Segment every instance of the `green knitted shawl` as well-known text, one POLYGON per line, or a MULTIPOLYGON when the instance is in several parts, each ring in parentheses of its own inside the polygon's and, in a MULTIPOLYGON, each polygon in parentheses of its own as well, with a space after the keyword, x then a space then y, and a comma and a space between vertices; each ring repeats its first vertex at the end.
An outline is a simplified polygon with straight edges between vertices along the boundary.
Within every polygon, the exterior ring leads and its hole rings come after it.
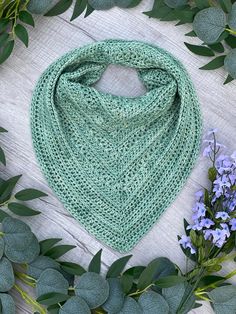
POLYGON ((198 156, 201 138, 201 116, 198 101, 191 81, 186 71, 179 61, 162 49, 147 43, 135 41, 109 40, 83 46, 66 54, 52 64, 41 76, 34 92, 31 109, 31 123, 33 143, 39 163, 50 185, 66 208, 89 232, 113 248, 123 252, 130 250, 153 225, 175 198, 183 186, 198 156), (139 77, 147 90, 145 95, 133 98, 113 95, 96 90, 92 85, 99 80, 109 64, 117 64, 137 69, 139 77))

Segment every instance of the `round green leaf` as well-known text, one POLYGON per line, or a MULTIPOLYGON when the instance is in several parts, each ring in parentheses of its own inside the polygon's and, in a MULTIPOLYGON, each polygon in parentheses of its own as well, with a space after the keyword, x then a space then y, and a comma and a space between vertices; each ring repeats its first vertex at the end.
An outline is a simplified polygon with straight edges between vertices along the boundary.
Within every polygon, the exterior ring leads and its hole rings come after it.
POLYGON ((138 314, 143 314, 142 309, 138 303, 132 298, 130 297, 126 297, 122 308, 117 314, 129 314, 133 313, 138 314))
POLYGON ((30 1, 27 7, 28 11, 29 11, 34 14, 42 14, 42 15, 48 11, 57 1, 58 0, 39 0, 41 1, 35 0, 30 0, 30 1))
POLYGON ((133 0, 114 0, 114 4, 119 7, 123 8, 127 8, 131 6, 133 2, 133 0))
POLYGON ((1 259, 4 253, 4 246, 5 246, 3 238, 0 238, 0 259, 1 259))
POLYGON ((139 299, 139 303, 142 308, 143 312, 143 314, 164 314, 169 313, 169 308, 168 304, 164 298, 159 294, 155 292, 151 291, 150 291, 142 294, 139 299))
POLYGON ((236 4, 235 2, 232 6, 232 8, 228 16, 228 24, 230 27, 231 28, 235 30, 236 28, 236 4))
POLYGON ((192 290, 192 286, 189 284, 182 283, 175 286, 168 288, 163 288, 162 290, 162 294, 169 306, 170 311, 168 312, 171 314, 176 314, 178 309, 179 309, 179 313, 183 314, 187 314, 193 307, 195 302, 195 298, 194 294, 189 292, 192 290), (179 308, 180 305, 182 300, 185 293, 188 294, 190 293, 190 296, 188 300, 183 307, 179 308))
POLYGON ((8 259, 4 257, 0 260, 0 292, 6 292, 10 290, 13 286, 15 282, 14 274, 13 270, 12 265, 8 259))
POLYGON ((216 42, 224 30, 225 29, 226 21, 226 17, 224 12, 222 9, 214 7, 210 7, 212 8, 207 8, 202 10, 197 13, 194 19, 193 24, 193 30, 202 41, 208 44, 211 44, 216 42))
POLYGON ((119 312, 123 306, 124 302, 124 295, 121 284, 119 279, 115 278, 110 278, 108 279, 107 279, 109 286, 109 296, 105 303, 101 306, 110 314, 119 312))
POLYGON ((169 7, 172 8, 176 8, 186 5, 188 2, 188 0, 164 0, 165 4, 169 7))
POLYGON ((40 254, 34 261, 29 264, 28 265, 27 270, 27 274, 31 276, 36 279, 38 279, 43 271, 50 268, 51 269, 61 270, 60 269, 60 265, 54 260, 46 256, 41 256, 40 254))
POLYGON ((208 294, 211 299, 213 303, 214 310, 216 314, 232 314, 236 312, 236 287, 231 285, 229 286, 224 286, 214 289, 210 292, 208 294))
POLYGON ((75 294, 83 298, 89 306, 91 309, 96 308, 103 304, 107 299, 109 295, 109 286, 107 281, 99 275, 96 273, 91 272, 87 272, 82 275, 79 279, 78 283, 75 288, 75 294))
POLYGON ((8 294, 0 293, 1 309, 1 314, 15 314, 15 304, 13 298, 8 294))
POLYGON ((34 234, 32 234, 32 238, 30 243, 29 244, 26 248, 22 250, 18 250, 14 247, 8 246, 10 245, 5 245, 5 254, 9 260, 10 260, 15 263, 29 263, 31 262, 39 255, 40 249, 38 241, 34 234))
POLYGON ((236 48, 234 49, 232 49, 225 58, 224 61, 224 66, 225 70, 229 73, 231 77, 236 78, 236 48))
POLYGON ((73 296, 75 297, 72 297, 65 303, 61 309, 60 308, 59 314, 73 314, 78 313, 89 314, 91 313, 90 309, 85 301, 81 298, 77 296, 73 296))
POLYGON ((36 287, 36 293, 37 297, 39 297, 45 294, 53 292, 64 294, 67 294, 69 286, 68 282, 60 272, 56 270, 52 269, 48 269, 44 271, 43 271, 40 276, 37 282, 36 287))
POLYGON ((94 9, 99 10, 106 10, 111 8, 115 5, 114 0, 88 0, 89 5, 91 5, 94 9))

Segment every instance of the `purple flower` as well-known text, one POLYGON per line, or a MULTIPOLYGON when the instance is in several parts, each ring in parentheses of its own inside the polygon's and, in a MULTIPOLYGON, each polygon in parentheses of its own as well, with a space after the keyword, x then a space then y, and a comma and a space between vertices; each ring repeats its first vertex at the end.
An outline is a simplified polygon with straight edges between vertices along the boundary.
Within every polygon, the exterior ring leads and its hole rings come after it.
POLYGON ((212 233, 215 231, 211 229, 207 229, 209 230, 203 230, 205 240, 210 240, 212 236, 212 233))
POLYGON ((230 233, 228 225, 225 223, 220 223, 220 225, 223 231, 224 229, 225 233, 225 234, 227 238, 230 236, 230 233))
POLYGON ((189 236, 183 235, 182 235, 180 240, 178 241, 182 246, 184 249, 189 248, 191 253, 191 254, 195 254, 196 252, 196 250, 192 244, 189 236))
POLYGON ((204 217, 206 213, 206 208, 204 203, 200 202, 196 202, 196 203, 192 210, 194 210, 192 211, 196 213, 192 216, 193 220, 195 220, 201 217, 204 217))
POLYGON ((200 222, 200 224, 202 227, 209 228, 215 224, 211 219, 207 218, 203 218, 200 222))
POLYGON ((235 231, 236 229, 236 218, 232 218, 229 222, 229 223, 231 226, 231 231, 235 231))
POLYGON ((215 218, 217 219, 221 218, 223 220, 227 220, 229 217, 230 219, 230 217, 227 212, 221 211, 220 211, 216 213, 215 218))
POLYGON ((196 200, 200 202, 201 201, 202 201, 204 194, 203 190, 200 190, 195 193, 196 200))
POLYGON ((213 238, 213 241, 212 241, 216 246, 220 248, 221 247, 222 247, 225 242, 226 238, 226 236, 227 232, 224 230, 219 228, 215 228, 217 229, 213 230, 212 234, 213 238))

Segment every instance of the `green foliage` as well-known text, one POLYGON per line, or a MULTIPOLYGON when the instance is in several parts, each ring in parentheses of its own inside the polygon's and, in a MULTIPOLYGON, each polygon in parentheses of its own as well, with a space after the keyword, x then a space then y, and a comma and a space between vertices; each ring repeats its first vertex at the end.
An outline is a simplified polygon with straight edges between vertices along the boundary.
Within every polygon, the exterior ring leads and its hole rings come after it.
POLYGON ((15 281, 12 264, 11 263, 7 258, 3 257, 0 261, 0 292, 6 292, 10 290, 13 286, 15 282, 15 281))
POLYGON ((36 289, 36 294, 38 298, 44 296, 42 295, 47 294, 53 292, 64 294, 67 294, 69 286, 68 282, 60 272, 54 269, 48 269, 44 270, 41 274, 37 282, 36 289))
POLYGON ((88 267, 88 271, 90 272, 94 272, 99 274, 101 269, 101 258, 102 250, 99 250, 94 256, 91 261, 88 267))
POLYGON ((208 44, 211 44, 216 42, 224 30, 225 29, 226 21, 226 17, 224 11, 220 8, 210 7, 212 8, 208 8, 204 9, 197 13, 194 19, 193 24, 193 30, 202 41, 208 44))
POLYGON ((188 1, 189 0, 165 0, 165 2, 164 0, 165 4, 171 8, 176 8, 181 7, 187 5, 188 1))
POLYGON ((60 270, 60 264, 54 260, 46 256, 44 256, 40 255, 30 263, 28 265, 27 270, 27 274, 32 277, 36 279, 38 279, 44 270, 51 268, 50 269, 60 270))
POLYGON ((21 216, 32 216, 40 214, 40 211, 38 211, 34 210, 23 204, 21 204, 16 202, 12 202, 8 204, 8 209, 15 214, 21 216))
POLYGON ((35 236, 31 231, 28 225, 21 221, 17 219, 9 217, 6 217, 2 222, 2 229, 4 234, 3 238, 5 243, 5 247, 4 252, 8 259, 15 263, 28 263, 34 260, 39 253, 39 246, 37 238, 35 236))
POLYGON ((159 294, 155 292, 151 291, 144 293, 140 296, 139 301, 139 303, 141 307, 143 312, 141 313, 146 314, 164 314, 169 313, 169 306, 165 299, 159 294))
POLYGON ((121 275, 121 274, 129 260, 132 256, 133 255, 129 255, 121 258, 115 261, 110 267, 107 273, 106 277, 109 278, 113 278, 121 275))
POLYGON ((224 61, 224 66, 226 70, 232 78, 236 78, 236 48, 235 48, 231 50, 225 58, 224 61))
POLYGON ((59 312, 59 314, 72 314, 77 313, 90 314, 91 312, 86 302, 81 298, 77 296, 73 296, 63 305, 59 312))
POLYGON ((61 262, 60 260, 61 269, 68 273, 69 274, 77 276, 80 276, 86 272, 84 268, 78 264, 69 262, 61 262))
POLYGON ((124 303, 124 299, 125 295, 122 289, 122 287, 119 279, 115 278, 108 278, 109 290, 109 295, 106 301, 102 306, 108 313, 115 313, 119 312, 122 308, 124 303))
POLYGON ((159 279, 165 277, 165 276, 174 275, 176 274, 176 270, 174 265, 169 259, 162 257, 154 259, 152 262, 151 261, 148 265, 143 271, 139 278, 137 286, 139 290, 143 290, 144 289, 151 284, 155 283, 153 282, 158 282, 159 279))
POLYGON ((104 303, 107 299, 109 295, 109 285, 107 281, 102 277, 99 274, 91 272, 88 272, 83 274, 75 287, 75 294, 83 298, 91 309, 97 308, 98 307, 104 303))
POLYGON ((59 258, 77 246, 71 245, 58 245, 56 246, 55 246, 51 248, 46 252, 43 254, 50 257, 53 259, 57 259, 59 258))
POLYGON ((213 50, 208 47, 204 46, 195 45, 191 44, 184 42, 186 43, 184 43, 187 48, 192 52, 198 55, 205 56, 209 56, 207 57, 214 56, 214 54, 213 50))
POLYGON ((213 307, 216 314, 232 314, 236 312, 236 287, 234 286, 228 285, 230 286, 224 286, 214 289, 210 292, 208 294, 213 304, 213 307))
POLYGON ((231 8, 232 9, 227 12, 229 12, 228 19, 228 24, 232 30, 233 29, 236 30, 236 3, 234 3, 231 8))
POLYGON ((1 312, 3 314, 15 314, 15 303, 11 295, 3 293, 0 293, 1 312))
POLYGON ((171 314, 179 313, 186 314, 193 308, 195 301, 195 297, 193 293, 192 291, 191 293, 191 286, 184 283, 168 288, 163 288, 162 293, 169 306, 171 314), (184 299, 184 296, 188 296, 188 298, 184 299))
POLYGON ((61 238, 49 238, 51 239, 46 239, 39 242, 40 246, 40 253, 43 255, 49 251, 47 250, 49 250, 56 244, 62 240, 61 238))
POLYGON ((20 191, 15 194, 15 198, 21 201, 27 201, 32 200, 38 198, 47 196, 47 194, 43 192, 36 189, 29 188, 20 191))
POLYGON ((128 296, 129 297, 125 297, 124 303, 122 309, 116 314, 125 314, 129 313, 142 314, 142 309, 140 305, 132 298, 128 296))

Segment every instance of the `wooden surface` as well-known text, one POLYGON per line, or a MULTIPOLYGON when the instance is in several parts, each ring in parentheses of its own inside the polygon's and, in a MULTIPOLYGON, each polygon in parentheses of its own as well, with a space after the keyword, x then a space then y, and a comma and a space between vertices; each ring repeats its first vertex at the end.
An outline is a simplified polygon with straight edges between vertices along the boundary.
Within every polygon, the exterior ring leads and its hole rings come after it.
MULTIPOLYGON (((96 41, 111 38, 133 39, 140 40, 156 44, 166 49, 181 60, 188 69, 196 87, 201 104, 205 129, 216 126, 220 129, 219 140, 232 149, 236 149, 235 137, 236 133, 236 82, 223 86, 223 80, 226 75, 223 69, 210 72, 200 71, 198 68, 207 62, 207 58, 194 55, 186 49, 183 43, 186 39, 184 34, 190 30, 189 26, 174 27, 174 22, 162 22, 148 17, 141 13, 151 9, 153 0, 144 0, 137 8, 126 10, 116 8, 105 12, 95 12, 87 18, 80 17, 73 22, 69 22, 71 11, 66 12, 63 16, 52 18, 40 17, 36 19, 36 28, 30 31, 30 45, 28 49, 24 48, 22 43, 18 43, 11 58, 0 67, 0 125, 8 129, 9 133, 2 135, 0 140, 7 157, 7 168, 1 166, 1 171, 6 179, 9 175, 24 174, 18 188, 36 187, 50 194, 45 200, 33 202, 34 206, 42 211, 41 216, 26 219, 40 239, 51 237, 62 237, 64 242, 76 245, 78 247, 68 254, 67 258, 86 266, 94 253, 103 247, 103 271, 120 254, 101 243, 87 233, 76 220, 71 217, 48 186, 40 170, 33 151, 30 130, 29 112, 31 96, 36 82, 42 72, 52 61, 73 48, 96 41)), ((129 264, 146 264, 152 259, 159 256, 169 257, 184 269, 185 265, 185 259, 177 243, 176 236, 183 232, 182 220, 191 216, 194 192, 202 186, 206 186, 205 171, 208 162, 200 156, 195 168, 181 193, 173 204, 166 211, 152 229, 139 243, 132 251, 133 257, 129 264)), ((123 96, 136 96, 145 92, 134 71, 118 67, 110 66, 96 87, 102 90, 123 96)), ((17 313, 32 313, 32 310, 21 301, 18 295, 14 294, 17 299, 17 313)), ((213 313, 209 305, 203 307, 190 313, 213 313)), ((196 39, 187 38, 188 42, 196 42, 196 39)), ((230 264, 226 271, 230 269, 230 264)))

